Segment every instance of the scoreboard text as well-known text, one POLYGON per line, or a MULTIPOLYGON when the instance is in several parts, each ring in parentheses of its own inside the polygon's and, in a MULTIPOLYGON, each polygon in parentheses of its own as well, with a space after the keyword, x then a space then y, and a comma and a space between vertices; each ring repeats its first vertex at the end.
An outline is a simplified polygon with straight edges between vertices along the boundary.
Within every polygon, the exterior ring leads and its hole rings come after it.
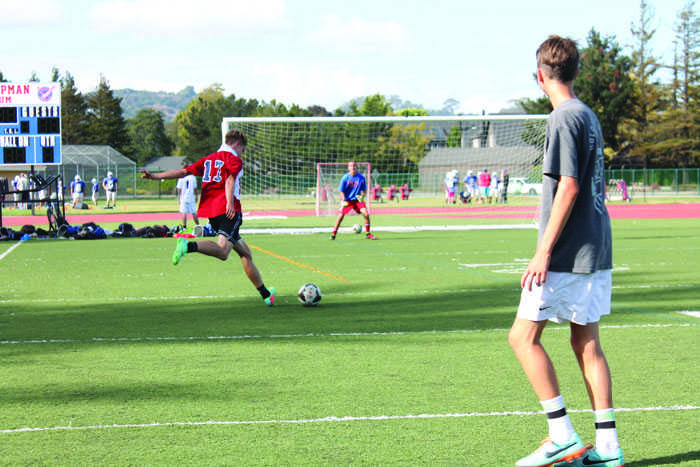
POLYGON ((21 164, 26 165, 43 164, 61 164, 61 109, 60 105, 61 91, 59 83, 42 84, 38 83, 0 83, 0 164, 21 164))

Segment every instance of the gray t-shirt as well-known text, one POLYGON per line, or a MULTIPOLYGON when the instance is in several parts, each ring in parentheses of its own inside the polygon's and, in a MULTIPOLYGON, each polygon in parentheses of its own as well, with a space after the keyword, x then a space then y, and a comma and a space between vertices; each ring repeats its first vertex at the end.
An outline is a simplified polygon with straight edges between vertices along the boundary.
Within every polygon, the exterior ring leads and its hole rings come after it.
POLYGON ((604 201, 605 192, 604 171, 603 139, 599 121, 591 109, 576 98, 562 102, 550 115, 546 127, 542 205, 539 230, 540 240, 549 219, 560 176, 574 177, 578 180, 579 192, 568 220, 552 252, 549 270, 557 272, 590 273, 600 270, 612 269, 612 243, 610 221, 604 201))

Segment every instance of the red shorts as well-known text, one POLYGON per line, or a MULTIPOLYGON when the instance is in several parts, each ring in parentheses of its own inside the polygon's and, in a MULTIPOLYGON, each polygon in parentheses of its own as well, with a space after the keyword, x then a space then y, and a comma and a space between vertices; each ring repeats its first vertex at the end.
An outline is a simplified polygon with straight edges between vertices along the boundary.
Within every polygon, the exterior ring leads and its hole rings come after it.
POLYGON ((364 202, 357 200, 352 200, 350 201, 345 201, 345 205, 340 209, 341 213, 345 215, 354 210, 356 213, 360 213, 361 210, 367 208, 364 202))

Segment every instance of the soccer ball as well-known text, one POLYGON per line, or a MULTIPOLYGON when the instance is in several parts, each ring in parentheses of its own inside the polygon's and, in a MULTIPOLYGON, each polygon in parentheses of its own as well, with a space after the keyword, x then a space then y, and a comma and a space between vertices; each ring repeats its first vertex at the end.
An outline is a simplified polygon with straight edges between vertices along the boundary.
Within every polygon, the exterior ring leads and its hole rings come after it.
POLYGON ((359 224, 354 224, 352 228, 355 233, 358 234, 362 232, 362 226, 359 224))
POLYGON ((321 300, 322 296, 320 288, 316 285, 311 283, 306 283, 299 289, 298 294, 299 301, 305 306, 316 306, 321 300))

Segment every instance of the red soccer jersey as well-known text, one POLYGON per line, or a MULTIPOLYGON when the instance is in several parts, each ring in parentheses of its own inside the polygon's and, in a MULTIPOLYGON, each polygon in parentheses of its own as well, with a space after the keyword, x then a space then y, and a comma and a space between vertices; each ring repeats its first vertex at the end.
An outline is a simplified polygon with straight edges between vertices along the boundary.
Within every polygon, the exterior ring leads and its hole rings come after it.
POLYGON ((242 160, 226 145, 222 145, 218 151, 207 156, 188 166, 186 170, 196 176, 202 177, 202 186, 197 217, 213 218, 226 213, 225 181, 230 176, 236 177, 233 196, 235 211, 241 212, 240 193, 240 185, 239 181, 242 174, 242 160))

